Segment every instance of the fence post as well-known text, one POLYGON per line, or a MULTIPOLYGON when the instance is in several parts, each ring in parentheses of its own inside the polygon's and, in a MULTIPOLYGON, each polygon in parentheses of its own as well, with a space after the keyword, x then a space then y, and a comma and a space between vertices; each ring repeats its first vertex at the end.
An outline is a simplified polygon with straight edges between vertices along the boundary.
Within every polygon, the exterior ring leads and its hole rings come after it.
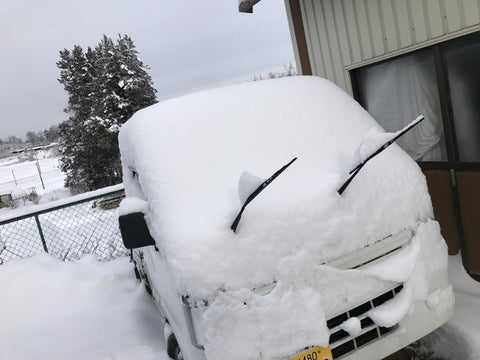
POLYGON ((14 180, 16 186, 18 186, 17 181, 15 176, 14 171, 15 170, 11 169, 14 180))
POLYGON ((42 243, 43 247, 45 252, 48 253, 48 250, 44 236, 38 216, 39 215, 34 215, 35 219, 39 233, 42 243))

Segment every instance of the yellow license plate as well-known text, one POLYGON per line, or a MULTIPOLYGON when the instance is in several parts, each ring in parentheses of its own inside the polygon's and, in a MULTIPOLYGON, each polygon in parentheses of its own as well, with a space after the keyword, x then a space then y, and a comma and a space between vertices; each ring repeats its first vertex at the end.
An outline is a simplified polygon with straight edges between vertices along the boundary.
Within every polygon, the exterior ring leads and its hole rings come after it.
POLYGON ((291 360, 333 360, 333 359, 330 347, 325 348, 321 347, 315 347, 292 358, 291 360))

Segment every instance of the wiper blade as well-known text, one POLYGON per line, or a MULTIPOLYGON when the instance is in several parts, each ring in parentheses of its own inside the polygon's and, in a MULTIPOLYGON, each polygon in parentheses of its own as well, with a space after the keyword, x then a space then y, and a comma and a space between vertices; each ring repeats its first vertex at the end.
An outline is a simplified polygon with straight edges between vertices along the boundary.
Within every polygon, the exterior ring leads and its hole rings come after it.
POLYGON ((277 171, 269 178, 262 183, 258 188, 249 195, 239 212, 231 226, 231 228, 235 233, 242 215, 247 205, 257 196, 276 178, 285 170, 295 161, 298 159, 295 156, 289 163, 285 165, 277 171))
POLYGON ((338 190, 338 193, 341 195, 345 190, 364 165, 370 160, 379 154, 387 148, 399 138, 422 121, 424 120, 424 116, 420 115, 414 120, 409 124, 397 133, 392 139, 388 141, 354 168, 349 172, 350 176, 345 182, 338 190))

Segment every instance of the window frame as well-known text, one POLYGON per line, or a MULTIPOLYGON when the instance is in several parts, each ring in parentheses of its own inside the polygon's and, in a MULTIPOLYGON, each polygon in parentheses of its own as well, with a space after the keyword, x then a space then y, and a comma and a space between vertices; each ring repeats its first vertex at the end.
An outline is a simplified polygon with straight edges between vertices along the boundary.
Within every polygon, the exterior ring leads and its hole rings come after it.
POLYGON ((365 103, 364 97, 360 90, 360 85, 358 76, 359 70, 382 64, 414 54, 420 51, 431 50, 435 66, 436 79, 439 98, 441 118, 443 126, 447 156, 447 161, 416 161, 421 168, 427 170, 447 169, 464 170, 480 170, 480 161, 467 162, 465 161, 460 161, 458 146, 458 141, 455 130, 455 125, 451 100, 451 94, 448 82, 446 66, 442 57, 442 47, 446 44, 450 44, 457 41, 464 41, 469 38, 480 37, 480 32, 476 32, 471 34, 439 43, 380 61, 365 66, 350 70, 350 75, 354 97, 363 107, 365 103))

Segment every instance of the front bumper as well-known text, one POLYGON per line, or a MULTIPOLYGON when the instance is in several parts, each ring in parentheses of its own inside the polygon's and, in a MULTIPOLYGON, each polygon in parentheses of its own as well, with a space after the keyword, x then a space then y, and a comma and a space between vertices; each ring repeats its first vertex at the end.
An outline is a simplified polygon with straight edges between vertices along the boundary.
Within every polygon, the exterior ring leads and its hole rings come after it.
POLYGON ((443 288, 439 288, 431 292, 426 300, 415 301, 409 313, 397 324, 390 328, 377 327, 362 333, 354 338, 349 339, 336 349, 332 346, 334 353, 334 359, 351 360, 368 360, 381 359, 401 349, 428 334, 436 329, 446 322, 453 314, 454 304, 454 300, 452 288, 447 282, 443 288), (430 301, 433 297, 437 301, 430 301))

